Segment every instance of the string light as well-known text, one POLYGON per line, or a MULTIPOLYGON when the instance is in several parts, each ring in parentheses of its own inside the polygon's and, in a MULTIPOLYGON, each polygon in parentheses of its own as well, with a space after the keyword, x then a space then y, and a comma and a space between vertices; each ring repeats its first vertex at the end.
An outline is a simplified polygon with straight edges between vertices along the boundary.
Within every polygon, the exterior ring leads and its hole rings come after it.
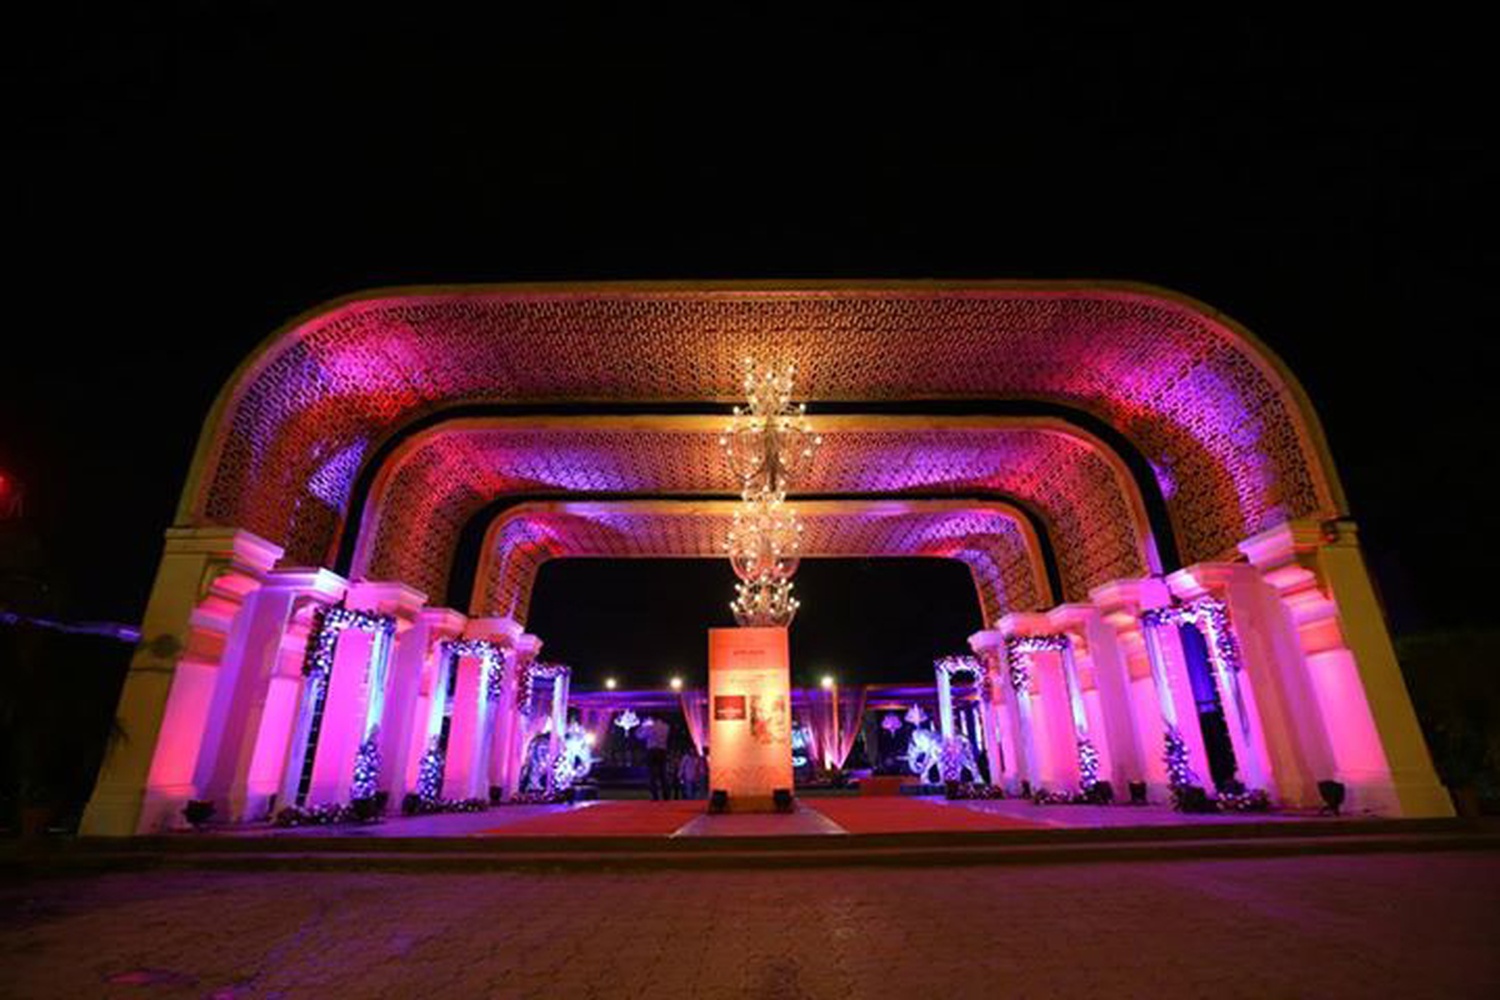
POLYGON ((1168 726, 1164 735, 1164 751, 1163 758, 1166 766, 1169 786, 1175 795, 1183 789, 1198 783, 1198 777, 1190 767, 1188 747, 1179 730, 1174 726, 1168 726))
POLYGON ((593 765, 590 734, 585 732, 575 724, 569 726, 563 741, 563 745, 552 766, 554 792, 568 789, 588 775, 593 765))
POLYGON ((521 715, 530 718, 535 710, 534 684, 536 680, 554 680, 559 677, 572 674, 570 668, 564 664, 534 661, 525 667, 521 687, 521 715))
POLYGON ((439 743, 439 738, 435 735, 430 741, 420 761, 416 789, 416 795, 425 802, 433 802, 439 799, 442 786, 445 763, 445 754, 439 743))
POLYGON ((359 747, 355 759, 353 779, 350 790, 351 800, 358 800, 371 798, 376 794, 381 764, 381 756, 377 745, 378 733, 364 741, 359 747))
POLYGON ((329 606, 320 609, 316 614, 303 665, 303 675, 316 680, 326 679, 332 670, 339 636, 343 631, 351 628, 375 634, 382 633, 388 638, 393 637, 397 628, 394 616, 373 614, 340 606, 329 606))
POLYGON ((1077 741, 1078 762, 1080 778, 1080 789, 1087 794, 1099 782, 1099 754, 1097 749, 1088 737, 1080 737, 1077 741))
POLYGON ((441 643, 442 656, 456 658, 462 656, 478 657, 481 661, 487 699, 491 701, 497 701, 502 697, 505 674, 505 667, 501 648, 496 644, 488 640, 476 639, 450 640, 441 643))

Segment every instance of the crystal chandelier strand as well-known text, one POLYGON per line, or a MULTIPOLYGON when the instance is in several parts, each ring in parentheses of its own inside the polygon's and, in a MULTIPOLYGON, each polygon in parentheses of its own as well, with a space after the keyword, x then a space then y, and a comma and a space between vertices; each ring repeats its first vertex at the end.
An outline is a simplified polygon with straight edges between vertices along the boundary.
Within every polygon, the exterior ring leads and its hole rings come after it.
POLYGON ((743 380, 747 405, 734 407, 732 418, 719 439, 731 472, 739 482, 741 494, 724 546, 738 580, 731 607, 740 626, 789 625, 800 603, 792 595, 792 578, 800 562, 803 525, 785 501, 788 488, 806 472, 822 439, 811 430, 804 405, 791 403, 796 368, 789 366, 780 374, 770 367, 757 372, 752 359, 746 359, 743 380))

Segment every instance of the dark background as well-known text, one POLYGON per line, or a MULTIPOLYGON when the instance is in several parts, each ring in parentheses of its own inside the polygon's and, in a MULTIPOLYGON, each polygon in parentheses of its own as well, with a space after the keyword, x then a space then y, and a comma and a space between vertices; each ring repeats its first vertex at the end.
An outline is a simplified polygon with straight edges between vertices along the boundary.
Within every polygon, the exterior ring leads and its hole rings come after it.
MULTIPOLYGON (((1493 453, 1495 154, 1486 33, 1459 21, 1254 16, 1158 21, 1120 13, 1090 20, 1029 10, 984 23, 918 6, 835 5, 783 15, 755 5, 728 19, 530 12, 481 23, 424 3, 393 19, 363 7, 308 17, 296 4, 166 5, 151 13, 59 6, 50 22, 12 36, 9 54, 21 69, 8 204, 12 282, 0 366, 0 472, 25 485, 26 519, 1 533, 12 601, 70 619, 138 621, 202 418, 233 366, 278 323, 328 297, 386 283, 655 278, 927 277, 1110 278, 1153 282, 1194 295, 1244 322, 1284 357, 1319 407, 1397 635, 1492 626, 1486 572, 1500 524, 1483 482, 1493 453)), ((707 563, 555 563, 542 571, 530 626, 589 680, 605 670, 648 684, 701 664, 705 616, 728 620, 729 569, 707 563)), ((808 564, 800 577, 807 604, 795 631, 800 667, 858 677, 925 677, 932 654, 955 651, 980 617, 964 567, 917 560, 808 564)))

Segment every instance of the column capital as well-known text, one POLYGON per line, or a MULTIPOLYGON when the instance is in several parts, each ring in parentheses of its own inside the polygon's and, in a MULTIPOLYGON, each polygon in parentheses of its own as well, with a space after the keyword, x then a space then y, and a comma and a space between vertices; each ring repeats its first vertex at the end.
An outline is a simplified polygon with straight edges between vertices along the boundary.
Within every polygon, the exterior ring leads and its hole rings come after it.
POLYGON ((349 606, 357 610, 392 615, 397 619, 398 628, 404 629, 415 622, 419 613, 426 603, 426 594, 398 581, 362 581, 351 583, 347 595, 349 606))
POLYGON ((258 574, 266 573, 284 554, 283 548, 245 529, 230 527, 184 527, 174 526, 165 530, 165 552, 169 555, 204 555, 230 562, 236 567, 258 574))
POLYGON ((1003 652, 1006 635, 997 629, 989 629, 976 632, 968 637, 968 644, 974 653, 982 657, 988 652, 998 653, 1003 652))
POLYGON ((274 571, 266 576, 264 584, 265 588, 276 588, 293 590, 320 603, 335 603, 346 595, 348 584, 344 578, 328 569, 319 567, 289 567, 274 571))
POLYGON ((163 560, 202 559, 202 569, 198 579, 197 599, 212 606, 237 607, 247 595, 262 584, 267 574, 284 553, 282 548, 246 530, 232 527, 173 527, 166 530, 163 560))
POLYGON ((1303 519, 1284 522, 1241 542, 1238 548, 1256 568, 1260 569, 1265 579, 1284 594, 1317 583, 1319 577, 1318 552, 1327 547, 1358 547, 1357 525, 1350 519, 1323 521, 1303 519))
POLYGON ((1121 579, 1104 583, 1090 590, 1091 602, 1113 626, 1127 625, 1135 620, 1142 610, 1165 606, 1171 603, 1171 593, 1164 579, 1153 577, 1121 579))
POLYGON ((488 640, 507 647, 513 646, 524 632, 523 626, 508 617, 471 618, 464 632, 467 638, 488 640))
POLYGON ((529 633, 521 634, 515 641, 514 649, 518 659, 529 660, 535 659, 540 653, 543 643, 539 637, 529 633))
POLYGON ((1026 635, 1045 635, 1054 631, 1053 623, 1046 613, 1036 612, 1015 612, 1004 616, 996 622, 996 628, 1006 637, 1026 635))
POLYGON ((1222 594, 1236 578, 1254 570, 1244 563, 1204 562, 1180 569, 1166 577, 1167 586, 1173 595, 1183 601, 1191 601, 1204 597, 1222 594))
POLYGON ((1056 631, 1070 631, 1081 632, 1090 620, 1099 613, 1099 609, 1091 603, 1073 602, 1059 605, 1047 612, 1046 617, 1056 631))
POLYGON ((428 639, 431 644, 456 638, 463 634, 468 618, 460 612, 449 608, 425 607, 418 614, 418 620, 428 626, 428 639))

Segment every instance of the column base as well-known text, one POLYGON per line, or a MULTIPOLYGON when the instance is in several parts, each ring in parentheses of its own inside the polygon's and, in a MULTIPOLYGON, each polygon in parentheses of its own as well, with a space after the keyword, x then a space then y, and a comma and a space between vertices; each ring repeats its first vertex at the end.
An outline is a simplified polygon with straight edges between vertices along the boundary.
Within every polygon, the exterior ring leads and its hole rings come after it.
POLYGON ((142 810, 143 792, 138 788, 114 789, 98 787, 88 802, 79 827, 79 836, 116 837, 136 835, 142 810))
POLYGON ((1449 818, 1455 815, 1452 799, 1446 788, 1439 784, 1419 783, 1394 783, 1389 780, 1349 780, 1338 778, 1346 785, 1346 797, 1343 810, 1369 812, 1384 816, 1404 818, 1449 818))
POLYGON ((177 785, 144 791, 97 788, 85 811, 79 832, 81 836, 127 836, 158 833, 186 826, 181 811, 197 794, 192 785, 177 785))

